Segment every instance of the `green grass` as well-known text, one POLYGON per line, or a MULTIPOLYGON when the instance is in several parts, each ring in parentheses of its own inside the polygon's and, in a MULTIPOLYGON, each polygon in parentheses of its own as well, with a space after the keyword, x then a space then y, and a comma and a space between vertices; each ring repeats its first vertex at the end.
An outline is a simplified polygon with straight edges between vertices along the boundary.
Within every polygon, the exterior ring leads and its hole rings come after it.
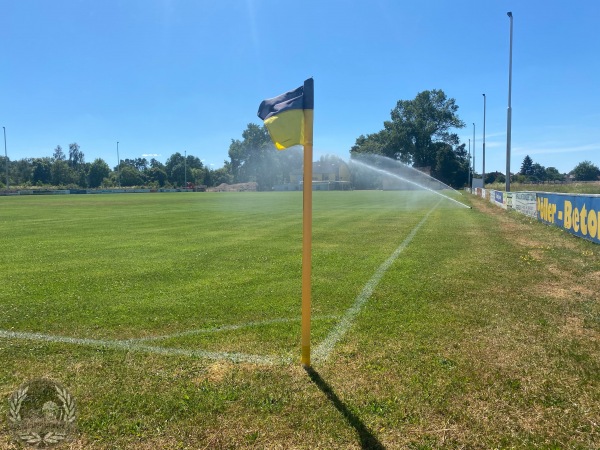
MULTIPOLYGON (((300 193, 181 194, 20 197, 0 197, 0 249, 0 329, 93 339, 118 340, 183 333, 190 330, 224 327, 224 331, 190 334, 146 343, 167 348, 266 355, 281 362, 273 366, 91 346, 0 338, 0 387, 5 398, 26 380, 45 375, 68 387, 79 404, 79 433, 72 448, 598 448, 599 444, 600 369, 599 247, 470 196, 461 199, 474 205, 473 211, 441 202, 384 276, 359 316, 328 358, 308 373, 299 366, 299 339, 302 199, 300 193)), ((418 193, 356 192, 315 192, 313 251, 313 347, 326 337, 377 270, 439 199, 418 193)), ((0 414, 6 417, 7 401, 0 408, 0 414)), ((3 421, 0 434, 9 428, 3 421)))

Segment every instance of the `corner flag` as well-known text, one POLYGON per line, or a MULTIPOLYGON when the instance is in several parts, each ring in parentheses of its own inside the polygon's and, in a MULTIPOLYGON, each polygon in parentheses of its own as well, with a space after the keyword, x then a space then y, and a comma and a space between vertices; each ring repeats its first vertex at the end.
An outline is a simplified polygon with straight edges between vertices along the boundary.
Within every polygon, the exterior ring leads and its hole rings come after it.
POLYGON ((310 367, 310 325, 311 303, 311 257, 312 235, 312 183, 314 84, 313 78, 308 78, 302 86, 271 99, 264 100, 259 107, 258 115, 264 122, 277 149, 281 150, 296 145, 304 145, 304 151, 303 164, 304 168, 303 197, 303 239, 302 262, 302 286, 301 363, 306 367, 310 367))
POLYGON ((305 126, 309 125, 312 130, 312 114, 309 119, 311 124, 305 124, 306 119, 305 112, 314 110, 314 87, 313 78, 304 81, 304 85, 273 98, 265 100, 260 104, 258 112, 258 117, 262 119, 277 149, 282 150, 295 145, 304 145, 306 140, 305 131, 305 126))

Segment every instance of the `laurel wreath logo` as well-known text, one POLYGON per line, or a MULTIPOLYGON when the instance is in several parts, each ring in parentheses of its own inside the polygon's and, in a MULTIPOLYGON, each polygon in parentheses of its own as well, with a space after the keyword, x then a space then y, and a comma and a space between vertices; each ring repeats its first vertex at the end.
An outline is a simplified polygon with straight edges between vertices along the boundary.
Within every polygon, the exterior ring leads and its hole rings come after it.
POLYGON ((15 392, 11 398, 9 404, 9 419, 14 423, 21 421, 20 411, 22 404, 23 400, 27 397, 27 392, 29 388, 28 386, 20 389, 15 392))
POLYGON ((69 431, 73 428, 76 417, 76 408, 75 401, 68 391, 58 385, 47 380, 41 380, 47 384, 51 383, 56 391, 56 398, 61 404, 59 407, 54 401, 47 401, 41 411, 49 415, 53 420, 38 419, 35 423, 39 429, 30 429, 35 428, 22 417, 22 409, 24 401, 31 395, 30 388, 30 384, 20 388, 10 397, 9 404, 8 418, 16 429, 15 437, 22 443, 41 448, 53 446, 67 439, 69 431), (55 409, 58 409, 57 413, 55 417, 55 409), (44 411, 47 405, 49 410, 44 411))

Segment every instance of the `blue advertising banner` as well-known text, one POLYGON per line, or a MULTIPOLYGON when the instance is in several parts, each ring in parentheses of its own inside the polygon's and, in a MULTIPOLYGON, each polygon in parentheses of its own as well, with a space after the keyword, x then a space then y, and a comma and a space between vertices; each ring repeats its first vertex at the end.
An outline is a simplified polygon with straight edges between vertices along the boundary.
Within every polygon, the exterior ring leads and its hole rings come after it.
POLYGON ((501 191, 495 191, 495 199, 496 203, 503 204, 504 201, 503 196, 504 193, 501 191))
POLYGON ((570 195, 566 195, 542 193, 537 193, 536 207, 538 220, 544 223, 554 225, 560 227, 573 234, 586 239, 591 240, 596 243, 600 243, 600 228, 598 224, 600 217, 600 196, 570 195))

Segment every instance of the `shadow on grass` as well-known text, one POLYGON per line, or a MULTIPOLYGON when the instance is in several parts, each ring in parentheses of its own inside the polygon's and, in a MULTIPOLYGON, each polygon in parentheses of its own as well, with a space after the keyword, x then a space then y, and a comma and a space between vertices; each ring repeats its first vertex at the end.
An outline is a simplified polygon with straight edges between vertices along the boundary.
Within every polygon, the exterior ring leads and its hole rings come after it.
POLYGON ((330 385, 325 382, 316 370, 311 367, 305 367, 306 371, 313 383, 325 394, 327 398, 344 417, 349 424, 357 431, 360 439, 361 448, 367 450, 384 450, 385 448, 381 442, 377 439, 361 420, 361 419, 351 412, 343 402, 339 398, 332 389, 330 385))

